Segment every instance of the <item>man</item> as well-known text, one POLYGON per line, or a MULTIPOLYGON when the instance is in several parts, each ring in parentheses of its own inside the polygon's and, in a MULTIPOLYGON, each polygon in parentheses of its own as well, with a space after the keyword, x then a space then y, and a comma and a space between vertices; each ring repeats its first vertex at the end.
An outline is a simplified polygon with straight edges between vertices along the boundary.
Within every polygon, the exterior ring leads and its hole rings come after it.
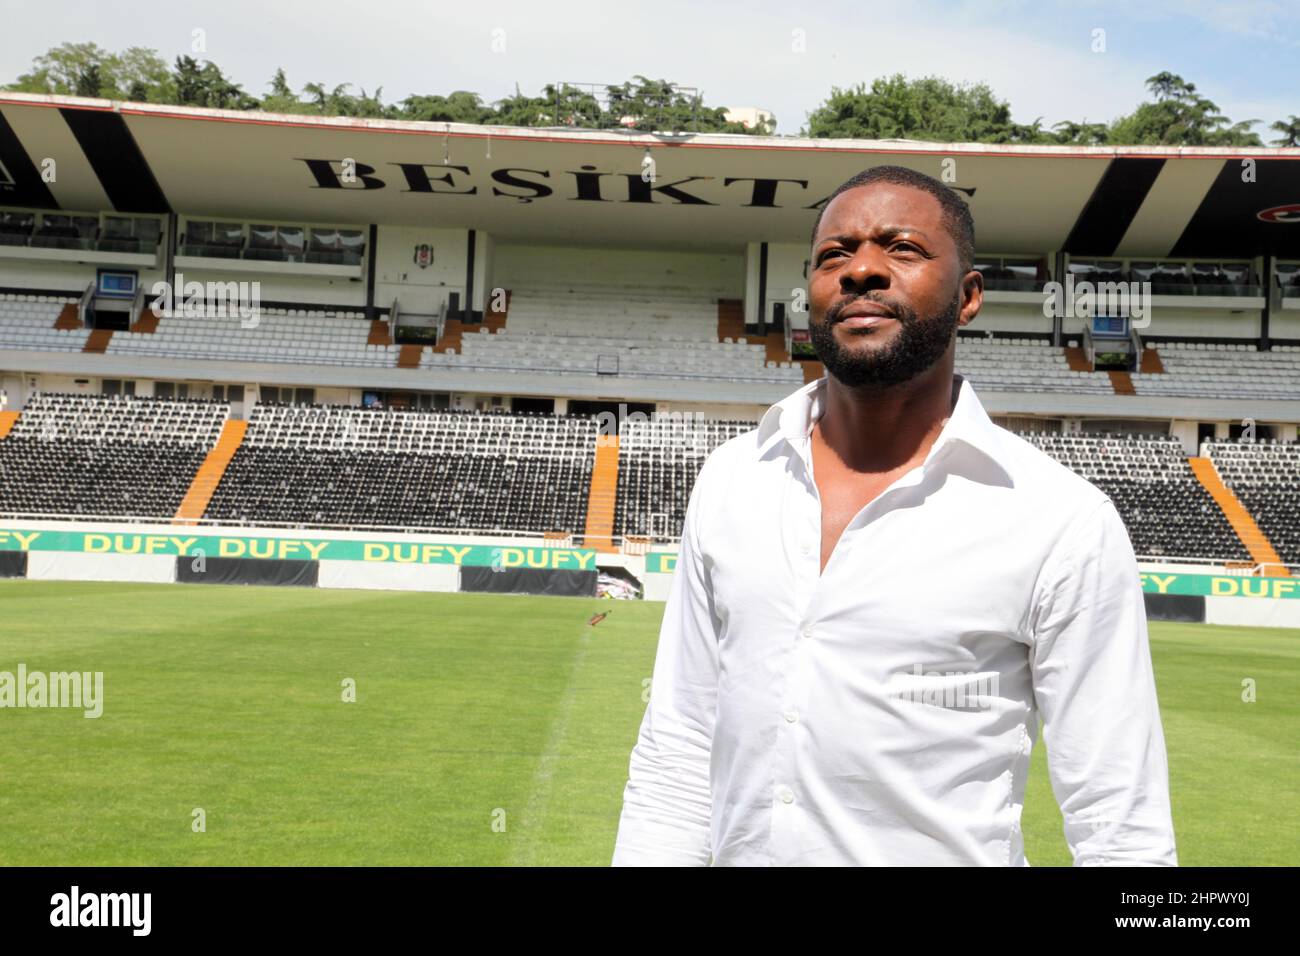
POLYGON ((653 673, 651 696, 631 758, 613 864, 625 865, 1027 865, 1019 823, 1030 756, 1041 715, 1052 783, 1075 864, 1176 865, 1164 748, 1134 551, 1114 504, 1103 492, 989 419, 967 380, 953 373, 956 328, 972 322, 982 305, 982 277, 972 269, 974 227, 965 202, 938 180, 899 167, 876 167, 837 188, 814 225, 809 290, 811 337, 828 374, 770 408, 756 429, 723 445, 707 459, 690 498, 653 673))

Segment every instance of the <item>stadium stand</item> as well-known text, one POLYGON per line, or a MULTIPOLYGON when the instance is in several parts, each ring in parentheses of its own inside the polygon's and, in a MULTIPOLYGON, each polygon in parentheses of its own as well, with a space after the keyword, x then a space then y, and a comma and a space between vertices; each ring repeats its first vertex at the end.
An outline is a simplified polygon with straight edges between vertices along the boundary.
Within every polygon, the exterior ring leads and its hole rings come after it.
POLYGON ((169 516, 175 511, 230 411, 228 402, 42 394, 33 396, 0 445, 0 513, 45 515, 147 517, 169 516))
MULTIPOLYGON (((714 447, 755 427, 753 421, 632 417, 621 424, 614 503, 592 504, 600 420, 589 416, 382 409, 319 405, 257 404, 247 424, 230 420, 227 402, 44 394, 33 398, 0 445, 0 512, 12 515, 81 515, 203 519, 242 524, 545 533, 591 536, 588 508, 600 509, 600 538, 673 539, 679 531, 699 468, 714 447), (210 487, 199 489, 204 468, 212 472, 210 487), (189 500, 193 513, 179 515, 182 500, 189 500)), ((1106 492, 1116 504, 1139 556, 1259 563, 1261 551, 1248 540, 1252 515, 1284 563, 1300 563, 1300 444, 1206 443, 1210 459, 1188 459, 1178 439, 1161 435, 1053 434, 1030 431, 1021 436, 1106 492), (1250 515, 1236 522, 1192 466, 1213 461, 1250 515)))
POLYGON ((1208 456, 1224 480, 1253 517, 1285 564, 1300 564, 1300 443, 1263 442, 1211 442, 1206 445, 1208 456))
POLYGON ((6 293, 0 296, 0 346, 6 349, 35 351, 78 352, 84 349, 90 330, 79 326, 72 328, 54 328, 66 305, 75 305, 77 299, 42 295, 29 295, 6 293))
POLYGON ((1300 399, 1300 347, 1280 345, 1269 351, 1259 351, 1250 345, 1238 343, 1196 343, 1172 342, 1159 345, 1159 352, 1164 368, 1164 374, 1132 373, 1132 381, 1137 394, 1146 396, 1197 397, 1224 396, 1267 399, 1300 399))
POLYGON ((377 527, 575 533, 583 529, 598 422, 586 416, 517 415, 363 409, 349 406, 296 406, 259 404, 254 408, 243 443, 230 462, 207 510, 207 517, 247 523, 321 524, 377 527))
POLYGON ((162 318, 153 332, 118 332, 108 346, 106 354, 234 361, 370 367, 395 367, 400 348, 394 345, 368 345, 371 327, 360 312, 330 312, 319 310, 260 309, 255 326, 236 315, 162 318))
POLYGON ((421 368, 449 367, 501 371, 542 371, 562 375, 619 374, 646 378, 707 379, 737 382, 803 382, 803 370, 792 362, 770 363, 764 345, 716 340, 718 305, 716 298, 683 289, 610 287, 592 283, 568 283, 512 288, 508 326, 492 334, 485 328, 461 337, 461 352, 432 352, 422 357, 421 368))
POLYGON ((630 419, 622 427, 620 437, 620 458, 615 527, 617 534, 656 537, 675 535, 682 526, 691 490, 708 453, 726 441, 754 428, 754 422, 720 420, 697 424, 683 419, 653 418, 646 421, 630 419))
POLYGON ((1114 389, 1106 373, 1071 370, 1064 349, 1050 346, 1046 340, 1013 338, 982 338, 961 336, 958 340, 955 358, 956 370, 966 375, 977 389, 996 391, 1026 391, 1113 395, 1114 389))
POLYGON ((539 371, 562 375, 616 374, 646 378, 705 379, 733 382, 786 382, 795 387, 803 382, 803 370, 790 361, 778 365, 766 361, 764 345, 738 343, 686 342, 660 338, 641 338, 637 332, 603 336, 520 332, 504 328, 493 335, 484 330, 462 336, 462 353, 428 353, 422 360, 422 368, 448 367, 510 372, 539 371))
POLYGON ((1194 474, 1179 440, 1154 434, 1141 436, 1104 434, 1087 436, 1036 434, 1022 436, 1102 490, 1112 499, 1125 522, 1136 553, 1141 556, 1175 558, 1213 557, 1220 560, 1249 561, 1251 556, 1216 503, 1194 474))

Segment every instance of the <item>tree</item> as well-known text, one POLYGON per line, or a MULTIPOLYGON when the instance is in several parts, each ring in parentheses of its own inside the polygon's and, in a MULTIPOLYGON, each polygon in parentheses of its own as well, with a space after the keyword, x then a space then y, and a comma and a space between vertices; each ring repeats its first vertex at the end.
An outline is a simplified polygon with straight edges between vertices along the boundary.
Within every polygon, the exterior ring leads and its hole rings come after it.
POLYGON ((24 92, 101 97, 110 99, 161 102, 173 102, 174 91, 167 65, 155 51, 134 46, 121 54, 113 54, 92 43, 64 43, 35 58, 31 72, 20 75, 15 83, 7 85, 7 89, 24 92))
POLYGON ((940 77, 927 77, 911 80, 899 73, 892 76, 874 79, 869 90, 863 83, 847 90, 833 87, 830 97, 809 115, 806 134, 815 137, 887 139, 898 138, 945 142, 1026 143, 1051 142, 1053 138, 1041 129, 1041 118, 1026 126, 1012 121, 1009 104, 997 98, 986 84, 955 85, 940 77))
POLYGON ((1259 136, 1249 129, 1259 121, 1254 119, 1231 123, 1213 102, 1197 93, 1195 85, 1172 73, 1162 72, 1147 79, 1146 84, 1155 99, 1140 104, 1133 113, 1116 119, 1109 127, 1108 139, 1111 144, 1126 145, 1247 146, 1263 146, 1259 136))
MULTIPOLYGON (((555 100, 546 96, 530 97, 523 95, 516 83, 514 94, 495 102, 492 122, 496 124, 527 127, 554 125, 555 100)), ((547 90, 554 90, 553 86, 548 85, 547 90)), ((597 115, 600 109, 596 106, 597 115)))
POLYGON ((175 83, 177 104, 222 109, 246 110, 257 108, 260 104, 257 99, 245 93, 240 86, 224 76, 218 66, 210 61, 204 61, 202 66, 192 57, 183 55, 176 58, 173 78, 175 83))
POLYGON ((64 43, 35 58, 31 72, 20 75, 15 83, 9 85, 8 89, 22 92, 75 95, 78 90, 94 86, 97 90, 103 87, 103 68, 112 54, 91 42, 78 44, 64 43))
POLYGON ((1054 135, 1057 143, 1068 145, 1106 145, 1108 137, 1108 130, 1105 123, 1089 123, 1085 121, 1081 123, 1066 121, 1059 122, 1053 125, 1054 135))
POLYGON ((1286 121, 1277 121, 1270 125, 1270 129, 1282 134, 1281 138, 1272 141, 1272 145, 1284 147, 1295 147, 1300 146, 1300 116, 1291 115, 1286 121))
POLYGON ((307 111, 302 103, 289 85, 285 72, 282 68, 278 68, 270 83, 270 91, 262 100, 261 109, 269 112, 291 114, 300 114, 307 111))
POLYGON ((139 102, 175 103, 175 82, 166 62, 153 50, 141 47, 131 47, 111 60, 115 88, 123 91, 128 99, 139 102))
POLYGON ((466 91, 455 91, 447 96, 433 95, 414 95, 406 98, 401 104, 399 119, 478 124, 492 122, 493 111, 491 107, 484 104, 478 94, 466 91))
POLYGON ((634 75, 633 80, 620 85, 606 87, 607 104, 600 125, 609 128, 623 126, 643 131, 681 132, 767 132, 766 127, 751 131, 739 123, 726 120, 724 108, 711 108, 704 105, 702 94, 686 93, 675 84, 663 79, 653 80, 641 75, 634 75))

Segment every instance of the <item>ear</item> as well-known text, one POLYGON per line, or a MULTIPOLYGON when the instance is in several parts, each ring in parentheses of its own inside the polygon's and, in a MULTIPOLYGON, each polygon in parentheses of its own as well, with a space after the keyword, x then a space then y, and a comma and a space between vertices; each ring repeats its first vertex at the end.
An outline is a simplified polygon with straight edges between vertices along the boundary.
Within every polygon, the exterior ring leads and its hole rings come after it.
POLYGON ((970 270, 963 276, 961 286, 961 305, 958 318, 959 325, 966 326, 977 316, 982 306, 983 288, 983 274, 975 270, 970 270))

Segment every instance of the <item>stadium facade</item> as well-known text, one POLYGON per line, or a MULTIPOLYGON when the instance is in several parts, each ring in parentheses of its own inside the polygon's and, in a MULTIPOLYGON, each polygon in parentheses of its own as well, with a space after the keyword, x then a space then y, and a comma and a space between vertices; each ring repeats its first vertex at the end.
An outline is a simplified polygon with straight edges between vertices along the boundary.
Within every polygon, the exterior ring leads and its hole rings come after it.
MULTIPOLYGON (((382 548, 425 534, 427 547, 482 546, 492 588, 587 588, 595 568, 528 566, 530 548, 561 548, 660 591, 693 477, 708 449, 751 426, 768 405, 821 374, 808 345, 805 295, 811 222, 833 188, 860 169, 888 162, 948 181, 972 206, 986 294, 980 317, 960 337, 956 360, 997 422, 1035 441, 1117 498, 1145 568, 1196 576, 1289 578, 1300 563, 1300 149, 1028 147, 495 127, 274 115, 0 93, 0 434, 0 515, 10 531, 163 535, 179 521, 225 536, 350 541, 382 548), (1145 305, 1077 304, 1075 290, 1117 284, 1146 291, 1145 305)), ((1188 590, 1226 586, 1187 579, 1188 590)))

